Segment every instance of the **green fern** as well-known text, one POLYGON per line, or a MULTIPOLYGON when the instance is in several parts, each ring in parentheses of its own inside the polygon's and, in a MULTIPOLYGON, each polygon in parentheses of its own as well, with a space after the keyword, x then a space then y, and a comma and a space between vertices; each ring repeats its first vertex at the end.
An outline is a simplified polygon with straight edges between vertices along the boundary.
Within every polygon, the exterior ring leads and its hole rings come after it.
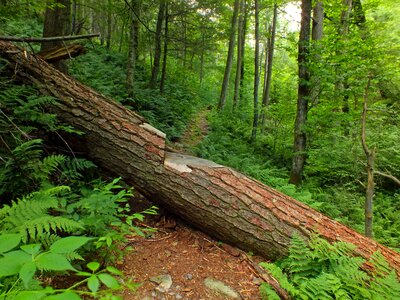
POLYGON ((25 142, 13 149, 6 162, 2 166, 0 163, 0 195, 8 192, 14 197, 25 194, 39 187, 44 182, 48 181, 50 176, 66 158, 62 155, 50 155, 41 160, 42 153, 43 151, 41 147, 42 141, 39 139, 33 139, 25 142))
POLYGON ((365 273, 361 268, 366 261, 362 258, 354 255, 355 246, 342 242, 338 242, 331 244, 317 236, 312 236, 308 244, 299 235, 293 237, 291 246, 288 257, 282 261, 275 264, 261 264, 272 276, 278 280, 282 288, 286 290, 290 295, 297 299, 400 299, 400 284, 394 271, 391 270, 381 254, 377 253, 372 256, 370 262, 375 267, 374 274, 365 273))
POLYGON ((0 232, 21 233, 21 238, 24 243, 33 242, 39 242, 46 245, 50 244, 55 240, 57 235, 62 232, 71 233, 83 228, 82 224, 67 217, 50 215, 50 211, 58 208, 59 204, 58 200, 53 193, 68 190, 68 187, 58 188, 33 193, 17 202, 13 202, 11 206, 5 205, 0 211, 0 232))

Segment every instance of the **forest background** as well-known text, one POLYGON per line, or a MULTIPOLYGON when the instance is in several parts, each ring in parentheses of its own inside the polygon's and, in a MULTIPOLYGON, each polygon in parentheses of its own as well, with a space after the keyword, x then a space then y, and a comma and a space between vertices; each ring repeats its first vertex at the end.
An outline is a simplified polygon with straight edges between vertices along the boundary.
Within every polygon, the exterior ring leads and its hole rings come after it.
MULTIPOLYGON (((136 111, 165 133, 173 147, 181 147, 182 133, 192 120, 205 111, 209 126, 207 135, 189 151, 197 155, 234 168, 295 198, 394 249, 400 249, 400 184, 399 104, 400 96, 400 25, 396 18, 400 10, 395 0, 291 1, 248 0, 224 1, 144 1, 140 0, 118 1, 65 0, 53 1, 23 1, 1 0, 0 34, 10 36, 75 35, 100 32, 100 38, 87 43, 88 53, 73 59, 61 67, 79 80, 136 111), (297 12, 298 19, 292 17, 288 10, 297 12)), ((5 110, 2 127, 1 155, 3 164, 1 194, 4 199, 13 199, 35 190, 42 182, 42 178, 26 178, 23 186, 6 164, 26 137, 12 126, 6 118, 20 118, 24 113, 40 127, 52 127, 52 131, 66 130, 36 116, 12 108, 18 97, 37 99, 34 91, 13 87, 4 79, 1 95, 1 108, 5 110)), ((36 102, 39 113, 42 106, 48 99, 41 99, 36 102)), ((30 44, 26 47, 39 52, 39 45, 30 44)), ((25 131, 40 132, 29 127, 25 131)))

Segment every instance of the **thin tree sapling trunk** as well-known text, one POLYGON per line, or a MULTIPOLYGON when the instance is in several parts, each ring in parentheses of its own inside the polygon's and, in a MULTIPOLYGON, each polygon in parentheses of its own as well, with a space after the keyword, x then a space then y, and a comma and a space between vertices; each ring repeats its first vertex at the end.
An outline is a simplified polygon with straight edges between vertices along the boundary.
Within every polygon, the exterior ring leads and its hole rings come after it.
POLYGON ((256 139, 258 125, 259 111, 258 104, 258 100, 259 80, 260 82, 259 73, 259 5, 259 1, 255 0, 255 45, 254 68, 254 76, 253 99, 253 124, 251 137, 251 141, 254 142, 256 139))
POLYGON ((159 71, 160 64, 161 58, 161 51, 162 29, 162 25, 164 21, 165 17, 165 12, 166 0, 159 0, 159 8, 156 28, 155 45, 154 59, 151 77, 149 86, 151 87, 149 88, 155 89, 156 88, 159 71))
POLYGON ((224 108, 226 101, 229 86, 229 82, 232 65, 233 61, 233 57, 235 44, 235 38, 236 32, 239 7, 240 0, 235 0, 234 7, 233 15, 231 21, 231 26, 230 31, 228 51, 227 58, 221 90, 218 106, 218 111, 224 108))
POLYGON ((169 23, 168 16, 168 3, 166 3, 165 12, 165 18, 164 37, 164 43, 163 60, 162 71, 160 83, 160 93, 163 93, 164 91, 166 76, 167 71, 168 45, 168 21, 169 23))
POLYGON ((302 182, 303 171, 306 160, 306 139, 307 137, 305 127, 307 119, 308 107, 308 100, 310 96, 310 90, 309 86, 310 74, 308 65, 309 61, 309 50, 311 29, 310 31, 312 2, 311 0, 302 0, 301 9, 301 20, 300 35, 298 45, 298 78, 299 76, 297 105, 294 135, 294 141, 292 167, 289 182, 296 185, 300 185, 302 182))
POLYGON ((269 104, 270 93, 272 77, 273 61, 274 52, 275 44, 276 31, 277 21, 278 10, 278 6, 276 3, 274 4, 273 15, 272 26, 271 26, 269 42, 267 47, 268 51, 268 54, 266 58, 266 76, 263 94, 262 105, 262 109, 261 126, 264 130, 266 118, 265 116, 265 112, 269 104))

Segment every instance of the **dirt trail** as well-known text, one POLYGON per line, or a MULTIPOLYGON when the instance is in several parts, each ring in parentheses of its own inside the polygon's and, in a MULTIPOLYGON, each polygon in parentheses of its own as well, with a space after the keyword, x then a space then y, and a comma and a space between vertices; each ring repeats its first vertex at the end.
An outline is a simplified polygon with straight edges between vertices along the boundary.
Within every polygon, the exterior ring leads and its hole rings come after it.
MULTIPOLYGON (((157 228, 157 232, 149 238, 135 237, 130 240, 130 245, 135 249, 126 256, 121 268, 128 277, 133 277, 135 281, 141 284, 136 293, 126 293, 123 298, 128 300, 139 299, 145 300, 154 299, 191 299, 195 300, 206 299, 234 299, 235 294, 229 297, 225 295, 220 291, 216 291, 206 287, 205 282, 210 279, 221 281, 228 289, 232 288, 232 293, 236 293, 237 299, 261 299, 259 295, 259 285, 262 281, 257 274, 245 253, 229 245, 223 244, 175 219, 171 216, 167 217, 163 216, 157 223, 148 222, 147 226, 153 226, 157 228)), ((190 149, 196 145, 207 135, 208 129, 207 115, 210 110, 202 110, 188 126, 179 143, 173 145, 174 148, 190 153, 190 149)), ((262 261, 258 257, 251 260, 262 261)))

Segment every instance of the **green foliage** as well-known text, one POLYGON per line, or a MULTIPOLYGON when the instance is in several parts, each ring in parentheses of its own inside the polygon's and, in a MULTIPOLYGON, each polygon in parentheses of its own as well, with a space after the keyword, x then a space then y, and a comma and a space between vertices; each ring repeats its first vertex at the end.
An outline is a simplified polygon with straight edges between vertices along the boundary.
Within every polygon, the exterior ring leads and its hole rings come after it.
POLYGON ((5 289, 3 284, 0 294, 1 299, 5 298, 10 299, 82 299, 79 295, 85 296, 100 297, 103 299, 115 299, 114 294, 124 288, 135 290, 135 285, 129 282, 121 284, 117 278, 124 275, 116 268, 109 266, 101 270, 99 262, 90 262, 86 266, 91 272, 78 271, 72 266, 71 261, 76 258, 83 259, 75 252, 81 247, 93 238, 81 236, 71 236, 60 239, 52 243, 51 247, 46 251, 41 251, 41 244, 34 244, 22 245, 17 250, 13 250, 19 245, 21 238, 19 234, 1 234, 0 239, 2 242, 2 248, 0 254, 0 263, 2 267, 0 271, 0 283, 7 277, 16 278, 13 286, 5 289), (73 271, 76 276, 81 276, 85 278, 66 289, 54 289, 50 287, 42 288, 39 281, 35 278, 35 274, 39 272, 46 272, 50 271, 57 272, 73 271), (86 283, 89 292, 77 288, 86 283), (105 287, 99 290, 100 286, 105 287))
POLYGON ((33 139, 23 143, 11 151, 8 158, 4 163, 0 163, 0 195, 1 195, 7 192, 14 196, 24 194, 38 188, 42 183, 46 181, 49 177, 66 158, 62 155, 54 155, 48 156, 42 159, 42 152, 41 145, 42 141, 39 139, 33 139))
MULTIPOLYGON (((329 243, 325 240, 313 235, 308 244, 305 242, 301 236, 294 235, 288 257, 277 263, 260 263, 274 277, 279 281, 281 287, 296 299, 400 299, 400 284, 394 271, 390 269, 382 254, 377 253, 367 262, 374 266, 374 273, 368 273, 361 268, 366 261, 354 255, 355 246, 342 242, 329 243)), ((263 285, 260 290, 266 295, 273 295, 270 287, 263 285)))
POLYGON ((69 187, 57 187, 45 190, 41 190, 21 199, 17 202, 13 202, 11 206, 5 205, 0 211, 1 220, 0 223, 0 231, 20 234, 23 243, 27 243, 38 242, 42 244, 50 244, 55 237, 61 233, 71 233, 83 228, 80 222, 60 216, 54 216, 50 214, 50 210, 56 210, 59 206, 59 201, 56 197, 58 193, 69 191, 69 187))

